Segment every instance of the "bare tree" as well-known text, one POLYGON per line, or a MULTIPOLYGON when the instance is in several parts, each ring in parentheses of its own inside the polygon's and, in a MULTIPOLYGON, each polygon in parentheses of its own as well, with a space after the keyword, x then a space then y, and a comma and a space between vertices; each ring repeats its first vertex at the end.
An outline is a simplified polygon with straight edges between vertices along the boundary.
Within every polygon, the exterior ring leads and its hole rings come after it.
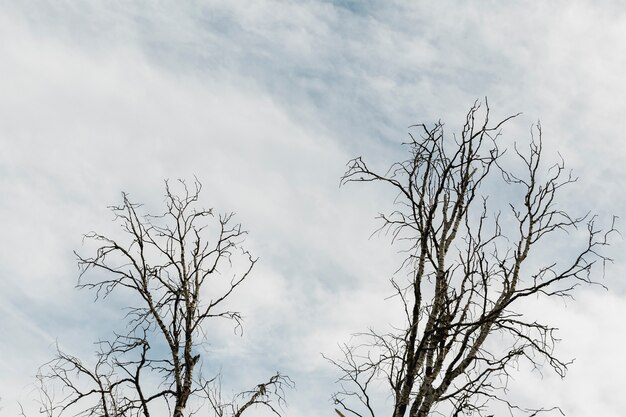
POLYGON ((493 408, 505 406, 511 415, 534 415, 559 408, 524 408, 512 403, 506 394, 510 374, 523 360, 536 369, 547 366, 563 377, 569 364, 555 356, 555 328, 523 313, 524 303, 538 297, 570 297, 573 289, 582 283, 592 283, 591 270, 596 263, 604 264, 609 259, 598 250, 607 244, 607 236, 614 230, 613 225, 604 232, 597 227, 594 216, 573 217, 559 207, 557 196, 563 187, 576 181, 561 161, 543 169, 541 127, 531 128, 531 139, 525 151, 515 144, 506 156, 501 144, 500 127, 515 115, 493 125, 489 122, 489 108, 485 100, 484 111, 477 102, 469 111, 460 136, 447 137, 441 121, 430 128, 423 124, 414 126, 419 132, 406 143, 410 155, 407 160, 393 164, 385 174, 376 173, 360 157, 350 161, 341 182, 378 182, 394 188, 398 194, 391 213, 380 215, 382 232, 390 234, 394 242, 401 245, 407 256, 397 272, 405 271, 407 279, 393 278, 391 282, 403 316, 403 324, 388 332, 369 331, 355 335, 351 342, 342 346, 343 358, 332 361, 341 371, 341 390, 332 397, 347 415, 374 416, 377 409, 375 387, 381 383, 389 389, 393 402, 392 417, 423 417, 432 415, 471 416, 493 414, 493 408), (578 239, 578 248, 563 250, 546 263, 542 263, 542 252, 563 242, 570 246, 578 239), (517 196, 502 208, 497 199, 509 195, 517 196), (484 193, 492 190, 498 186, 495 205, 484 193))
POLYGON ((239 224, 233 222, 233 213, 215 216, 212 210, 197 207, 201 186, 196 180, 191 189, 181 180, 181 193, 174 193, 166 181, 165 212, 159 215, 140 215, 140 205, 133 203, 124 192, 122 205, 110 207, 126 238, 116 239, 94 232, 89 233, 84 237, 98 247, 92 256, 77 255, 81 272, 78 287, 95 291, 97 300, 118 292, 134 300, 128 307, 126 328, 111 340, 99 341, 94 365, 88 365, 78 358, 59 349, 56 358, 42 368, 39 375, 42 411, 48 415, 115 416, 191 415, 206 407, 214 415, 239 417, 256 406, 266 407, 278 416, 284 400, 284 389, 294 384, 287 376, 277 373, 264 382, 227 400, 222 399, 221 374, 206 378, 202 375, 203 356, 200 347, 208 340, 207 322, 216 319, 232 320, 236 329, 241 327, 241 313, 231 309, 233 295, 249 276, 257 260, 242 245, 246 233, 239 224))

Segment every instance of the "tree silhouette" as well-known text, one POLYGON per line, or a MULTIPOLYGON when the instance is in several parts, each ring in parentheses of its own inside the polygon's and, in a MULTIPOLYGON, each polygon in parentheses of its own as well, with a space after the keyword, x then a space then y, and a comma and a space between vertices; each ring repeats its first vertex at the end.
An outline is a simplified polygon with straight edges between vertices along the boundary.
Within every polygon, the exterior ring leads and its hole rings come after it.
POLYGON ((362 182, 380 183, 397 191, 393 212, 380 215, 382 231, 391 235, 394 243, 401 245, 406 257, 398 272, 405 272, 407 278, 393 278, 391 282, 403 316, 402 324, 388 332, 372 330, 355 335, 351 342, 342 346, 343 358, 330 360, 341 370, 340 389, 333 398, 346 415, 375 417, 376 403, 373 386, 382 382, 389 390, 394 405, 389 414, 395 417, 424 417, 432 415, 483 416, 497 403, 503 404, 514 415, 533 415, 558 408, 525 408, 508 401, 506 391, 510 373, 524 360, 536 369, 546 365, 563 377, 569 364, 555 356, 556 328, 523 313, 521 307, 531 299, 546 297, 569 297, 576 286, 593 282, 590 273, 594 265, 610 260, 600 252, 613 228, 603 232, 596 225, 596 218, 588 214, 576 218, 560 208, 558 196, 563 187, 576 181, 561 160, 546 169, 542 162, 542 133, 540 124, 531 130, 531 141, 526 149, 515 144, 505 157, 499 129, 515 115, 490 125, 487 101, 483 110, 478 102, 469 110, 460 136, 446 137, 443 124, 411 126, 419 131, 406 144, 409 155, 406 160, 396 163, 384 174, 371 169, 361 157, 351 160, 341 183, 362 182), (564 247, 577 244, 576 249, 566 248, 545 264, 541 253, 562 243, 564 247), (507 196, 515 196, 503 205, 497 202, 507 196), (484 193, 495 188, 498 195, 490 197, 484 193), (487 343, 497 338, 499 343, 487 343))
POLYGON ((71 414, 85 416, 139 416, 162 415, 164 410, 175 417, 193 414, 207 408, 215 417, 241 416, 258 406, 265 407, 280 416, 278 405, 284 404, 284 389, 294 384, 288 377, 278 372, 263 382, 229 400, 223 399, 220 374, 206 378, 202 372, 203 355, 199 347, 211 339, 206 327, 211 320, 222 319, 232 321, 237 329, 242 325, 241 313, 231 307, 236 291, 248 278, 257 260, 242 246, 246 233, 231 214, 214 215, 213 210, 197 207, 201 186, 196 180, 191 188, 181 180, 181 193, 175 193, 166 181, 165 211, 158 215, 140 214, 141 206, 132 202, 124 192, 122 205, 111 207, 117 224, 121 226, 125 237, 118 240, 92 231, 84 237, 98 247, 91 256, 77 255, 81 271, 78 288, 95 291, 96 299, 121 293, 133 300, 127 310, 125 331, 112 339, 99 341, 95 363, 90 365, 58 348, 57 357, 42 368, 39 375, 42 411, 50 416, 71 414), (197 398, 191 410, 189 401, 197 398))

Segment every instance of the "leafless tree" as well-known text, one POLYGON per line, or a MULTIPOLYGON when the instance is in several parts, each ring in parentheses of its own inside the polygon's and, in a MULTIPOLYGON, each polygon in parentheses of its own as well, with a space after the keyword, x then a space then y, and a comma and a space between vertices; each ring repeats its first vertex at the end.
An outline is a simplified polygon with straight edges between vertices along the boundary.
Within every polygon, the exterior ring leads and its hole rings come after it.
POLYGON ((264 382, 227 400, 222 399, 221 374, 206 378, 202 374, 202 363, 207 361, 200 348, 209 338, 206 325, 213 319, 232 320, 237 329, 242 325, 240 312, 231 309, 233 295, 249 276, 257 260, 242 245, 246 233, 239 224, 233 222, 233 214, 215 216, 213 211, 197 207, 201 186, 197 180, 190 189, 182 180, 179 185, 182 191, 175 194, 166 181, 165 212, 157 216, 140 214, 141 206, 130 201, 124 192, 122 205, 111 207, 117 224, 121 225, 124 237, 115 239, 92 231, 84 237, 97 247, 93 256, 77 255, 81 272, 78 287, 95 291, 96 299, 119 293, 134 300, 128 307, 126 328, 111 340, 99 341, 95 362, 91 365, 59 349, 56 358, 42 368, 39 375, 42 411, 49 416, 73 415, 84 416, 129 416, 172 415, 176 417, 189 416, 208 408, 208 415, 238 417, 257 406, 266 407, 278 416, 284 401, 284 390, 294 384, 287 376, 277 373, 264 382))
POLYGON ((559 408, 524 408, 513 403, 506 394, 510 373, 524 361, 536 369, 547 366, 561 376, 565 375, 569 363, 555 356, 556 328, 524 313, 524 303, 539 297, 570 297, 572 290, 580 284, 593 282, 590 273, 593 265, 611 260, 600 252, 613 228, 613 224, 604 231, 598 229, 594 215, 574 217, 559 207, 558 196, 561 189, 576 180, 565 168, 562 160, 544 169, 540 124, 533 128, 528 146, 513 145, 508 153, 501 146, 500 127, 514 116, 492 125, 489 119, 489 108, 486 101, 483 110, 477 102, 468 113, 460 136, 445 137, 443 124, 411 126, 419 131, 405 144, 411 154, 407 160, 393 164, 385 174, 375 172, 359 157, 349 162, 341 184, 353 182, 378 182, 394 188, 398 195, 391 213, 380 215, 382 232, 390 234, 394 243, 401 245, 407 256, 397 273, 406 272, 390 281, 402 312, 403 324, 388 332, 369 331, 354 335, 350 343, 342 345, 343 358, 330 360, 341 370, 340 389, 332 398, 341 409, 338 415, 375 416, 377 408, 375 387, 381 384, 389 389, 393 404, 392 417, 424 417, 434 415, 481 416, 494 414, 493 408, 505 407, 511 415, 534 415, 559 408), (561 244, 568 247, 547 262, 541 252, 561 244), (506 196, 516 196, 501 207, 497 202, 506 196), (485 196, 495 185, 498 195, 485 196))

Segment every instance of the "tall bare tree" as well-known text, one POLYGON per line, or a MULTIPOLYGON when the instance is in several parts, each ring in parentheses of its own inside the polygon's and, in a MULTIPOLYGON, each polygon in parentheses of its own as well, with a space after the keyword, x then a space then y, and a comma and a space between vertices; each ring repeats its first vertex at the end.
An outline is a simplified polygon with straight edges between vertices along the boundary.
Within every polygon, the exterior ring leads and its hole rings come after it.
POLYGON ((594 265, 610 260, 598 250, 605 246, 613 225, 603 232, 597 227, 594 216, 574 217, 559 207, 558 195, 562 188, 576 181, 561 161, 543 168, 541 126, 532 129, 528 147, 514 145, 506 156, 501 144, 500 129, 511 117, 490 125, 488 104, 483 110, 478 102, 470 109, 459 136, 445 136, 443 124, 411 126, 419 131, 405 144, 410 155, 407 160, 396 163, 384 174, 371 169, 360 157, 350 161, 341 182, 379 182, 396 190, 395 208, 389 213, 380 215, 383 232, 389 233, 407 255, 397 273, 404 271, 407 278, 393 278, 391 283, 403 314, 403 324, 388 332, 369 331, 355 335, 351 342, 342 346, 343 357, 332 361, 341 371, 341 390, 334 395, 338 415, 374 416, 377 409, 375 387, 381 383, 388 387, 394 404, 388 415, 395 417, 424 417, 433 415, 470 416, 493 414, 493 407, 506 407, 512 415, 534 415, 559 408, 524 408, 511 402, 505 394, 510 373, 522 360, 534 367, 548 366, 563 377, 569 364, 555 356, 555 328, 523 313, 524 303, 538 297, 569 297, 572 290, 580 284, 593 282, 590 273, 594 265), (562 244, 568 247, 546 263, 540 263, 543 250, 562 244), (503 208, 497 202, 506 196, 514 196, 503 208), (489 198, 484 193, 495 192, 499 194, 489 198), (572 249, 577 238, 578 249, 572 249))
POLYGON ((203 376, 201 368, 203 362, 210 361, 198 348, 210 339, 206 324, 213 319, 231 320, 238 329, 241 325, 241 313, 230 308, 236 291, 248 278, 257 260, 242 245, 246 232, 233 219, 233 214, 214 215, 213 211, 197 207, 201 186, 196 180, 191 189, 181 180, 181 193, 174 193, 166 181, 165 210, 161 215, 140 214, 141 207, 124 194, 122 204, 111 208, 126 238, 116 239, 94 232, 89 233, 84 237, 96 245, 95 253, 90 256, 77 255, 81 272, 78 287, 95 291, 97 300, 119 292, 133 300, 128 308, 126 329, 111 340, 100 341, 94 364, 90 366, 78 358, 58 349, 57 357, 41 369, 40 375, 42 411, 51 416, 70 415, 115 417, 128 416, 172 415, 176 417, 189 416, 206 407, 211 415, 240 417, 256 406, 266 407, 278 416, 284 400, 284 389, 293 385, 287 376, 277 373, 262 383, 227 400, 222 398, 221 375, 203 376))

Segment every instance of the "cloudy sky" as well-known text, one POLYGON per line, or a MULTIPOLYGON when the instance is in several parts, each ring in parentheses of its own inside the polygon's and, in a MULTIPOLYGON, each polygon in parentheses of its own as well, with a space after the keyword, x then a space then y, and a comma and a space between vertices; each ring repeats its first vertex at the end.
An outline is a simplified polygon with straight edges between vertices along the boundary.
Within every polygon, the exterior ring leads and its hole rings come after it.
MULTIPOLYGON (((134 200, 156 208, 163 200, 163 179, 200 179, 204 185, 202 203, 221 212, 234 211, 250 234, 246 244, 260 259, 253 278, 240 294, 240 307, 246 318, 243 338, 224 330, 210 345, 211 353, 221 365, 227 389, 246 388, 278 369, 292 377, 298 387, 288 394, 287 416, 333 416, 331 398, 337 373, 319 354, 332 352, 355 331, 388 324, 392 317, 384 299, 399 258, 386 238, 368 238, 376 227, 375 214, 389 206, 393 193, 371 186, 337 187, 348 159, 361 155, 381 170, 401 157, 409 125, 444 120, 449 132, 456 132, 473 101, 488 96, 494 119, 524 112, 504 128, 504 141, 524 140, 532 124, 541 119, 547 155, 554 159, 559 151, 581 180, 563 196, 573 212, 625 216, 626 144, 626 8, 619 2, 552 1, 541 2, 257 1, 253 2, 51 1, 0 1, 0 284, 0 416, 14 416, 20 400, 28 411, 34 409, 33 380, 38 367, 53 355, 55 341, 77 355, 89 357, 96 339, 110 336, 111 323, 121 318, 115 301, 93 304, 93 295, 74 289, 78 272, 72 251, 81 248, 81 234, 93 230, 105 232, 113 227, 107 206, 120 202, 120 191, 127 191, 134 200)), ((535 307, 561 329, 560 355, 576 359, 565 381, 553 375, 519 374, 513 395, 527 405, 560 405, 569 417, 623 416, 626 402, 620 388, 626 368, 623 352, 626 310, 624 244, 617 238, 610 253, 616 260, 601 281, 610 289, 580 288, 573 303, 543 301, 535 307)))

